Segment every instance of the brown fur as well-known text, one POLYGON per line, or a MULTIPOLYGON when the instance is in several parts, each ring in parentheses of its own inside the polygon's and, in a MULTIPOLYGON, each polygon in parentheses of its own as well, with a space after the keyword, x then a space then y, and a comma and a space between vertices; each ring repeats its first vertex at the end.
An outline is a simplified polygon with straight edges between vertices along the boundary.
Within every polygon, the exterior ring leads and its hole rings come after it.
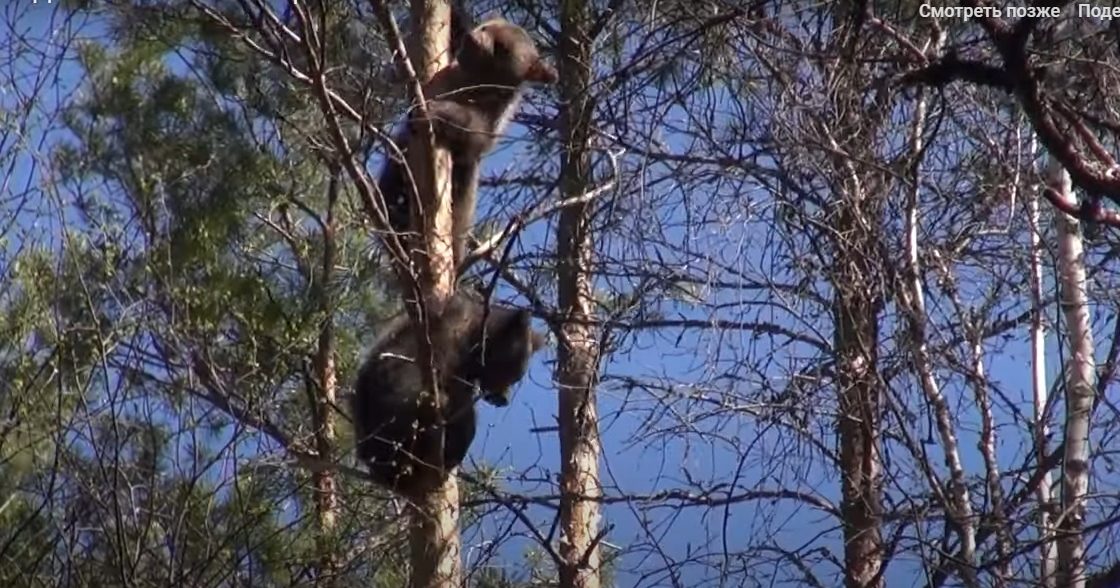
MULTIPOLYGON (((425 88, 428 109, 439 146, 449 149, 453 160, 452 181, 454 256, 456 267, 463 261, 474 219, 481 157, 491 150, 519 105, 523 85, 531 82, 549 84, 557 82, 556 70, 543 59, 531 37, 520 27, 499 17, 480 24, 464 36, 456 53, 456 60, 437 74, 425 88)), ((410 205, 416 201, 407 185, 401 162, 389 158, 381 175, 379 185, 389 207, 391 227, 398 232, 406 231, 411 225, 410 205)), ((426 122, 417 116, 412 116, 405 134, 398 142, 404 150, 408 149, 409 137, 416 136, 416 125, 426 122)))
POLYGON ((487 306, 475 295, 461 291, 452 298, 431 340, 442 379, 439 386, 439 402, 429 391, 419 362, 417 336, 406 314, 390 322, 385 334, 377 341, 359 372, 351 404, 358 458, 367 464, 372 481, 406 496, 419 496, 443 483, 448 471, 460 464, 474 439, 476 422, 473 391, 477 385, 486 401, 496 406, 507 406, 511 388, 525 376, 531 356, 544 345, 544 337, 531 328, 529 312, 504 306, 487 306))

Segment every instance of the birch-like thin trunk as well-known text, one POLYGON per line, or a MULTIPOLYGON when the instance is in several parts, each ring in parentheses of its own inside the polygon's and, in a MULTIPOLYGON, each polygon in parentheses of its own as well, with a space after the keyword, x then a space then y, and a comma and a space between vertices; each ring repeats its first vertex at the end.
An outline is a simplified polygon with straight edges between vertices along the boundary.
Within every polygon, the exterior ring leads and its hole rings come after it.
MULTIPOLYGON (((983 327, 970 319, 967 329, 972 355, 972 377, 970 378, 981 420, 981 436, 979 444, 985 466, 985 475, 990 509, 993 514, 992 523, 995 527, 997 550, 1000 560, 993 570, 995 576, 993 586, 1000 588, 1007 586, 1011 577, 1010 562, 1013 542, 1004 513, 1005 504, 997 451, 995 419, 989 394, 989 387, 984 366, 983 327)), ((971 576, 974 585, 976 578, 973 572, 971 576)), ((969 530, 975 534, 974 526, 969 530)))
MULTIPOLYGON (((316 377, 320 383, 316 400, 317 426, 315 441, 319 458, 330 464, 334 459, 334 449, 336 441, 335 424, 332 409, 336 402, 337 388, 337 376, 334 353, 333 318, 327 316, 321 330, 315 362, 316 377)), ((328 468, 321 468, 312 473, 316 502, 318 523, 320 562, 320 574, 324 579, 319 585, 332 586, 337 572, 337 560, 334 543, 339 506, 335 471, 328 468)))
MULTIPOLYGON (((334 208, 338 200, 340 185, 339 170, 332 170, 328 188, 327 209, 323 227, 323 248, 321 274, 317 282, 318 304, 322 319, 314 363, 315 375, 317 382, 312 406, 315 444, 319 457, 326 463, 333 462, 336 443, 335 420, 332 408, 336 404, 337 390, 337 373, 335 361, 334 306, 328 286, 335 263, 336 252, 334 208)), ((332 469, 322 468, 313 472, 312 477, 318 521, 320 569, 320 585, 331 586, 337 573, 337 560, 334 541, 339 507, 336 474, 332 469)))
MULTIPOLYGON (((1045 353, 1046 327, 1044 321, 1042 284, 1043 272, 1039 193, 1035 193, 1029 200, 1030 263, 1031 311, 1030 332, 1035 452, 1040 465, 1049 451, 1047 440, 1049 429, 1046 422, 1046 408, 1048 400, 1045 353)), ((1055 588, 1056 572, 1055 550, 1053 542, 1054 532, 1051 514, 1052 494, 1052 477, 1050 472, 1045 472, 1041 478, 1036 492, 1039 533, 1041 539, 1039 559, 1039 588, 1055 588)))
MULTIPOLYGON (((425 315, 429 329, 438 329, 443 309, 453 294, 455 271, 452 252, 451 175, 451 159, 447 150, 435 148, 429 125, 419 125, 421 131, 418 142, 424 149, 410 150, 409 163, 418 184, 420 218, 424 247, 413 253, 413 264, 419 268, 425 313, 415 312, 413 316, 425 315)), ((462 581, 460 538, 458 532, 459 506, 459 490, 456 477, 452 473, 441 487, 421 497, 414 497, 409 508, 412 521, 410 536, 411 584, 413 588, 458 588, 462 581)), ((439 71, 450 63, 450 6, 446 0, 412 0, 412 21, 416 27, 410 57, 420 82, 425 84, 439 71)), ((440 378, 432 370, 433 351, 426 343, 427 337, 418 330, 422 360, 428 367, 425 371, 426 387, 435 393, 440 378)))
MULTIPOLYGON (((923 393, 933 413, 947 468, 950 475, 948 511, 960 533, 960 571, 966 586, 976 586, 976 531, 967 482, 965 477, 950 407, 941 390, 936 378, 926 338, 926 309, 922 284, 918 241, 919 213, 918 198, 920 183, 920 161, 914 163, 908 196, 906 224, 908 273, 905 290, 902 294, 902 301, 906 308, 906 316, 911 338, 910 349, 923 393)), ((922 135, 927 108, 927 101, 924 95, 917 102, 914 122, 912 126, 910 151, 915 155, 922 152, 922 135)))
MULTIPOLYGON (((1088 301, 1083 242, 1078 220, 1055 210, 1058 238, 1058 264, 1062 310, 1068 333, 1070 355, 1067 362, 1066 407, 1061 507, 1058 518, 1058 586, 1073 588, 1083 588, 1085 584, 1083 527, 1085 519, 1085 499, 1088 487, 1089 465, 1089 421, 1095 395, 1095 369, 1094 350, 1088 301)), ((1055 161, 1051 160, 1047 180, 1049 188, 1057 191, 1068 199, 1072 189, 1070 177, 1055 161)))
MULTIPOLYGON (((591 204, 585 203, 564 208, 560 216, 558 232, 558 303, 560 315, 566 318, 559 347, 556 378, 559 388, 559 411, 561 470, 561 538, 559 579, 561 588, 598 588, 600 584, 600 506, 597 500, 601 493, 598 468, 600 450, 596 397, 599 363, 598 329, 590 324, 595 314, 591 280, 593 245, 591 226, 591 204)), ((560 43, 561 130, 564 140, 561 170, 561 198, 567 199, 584 193, 591 184, 590 135, 593 106, 589 88, 591 76, 591 41, 588 37, 589 18, 586 0, 561 0, 560 43)))

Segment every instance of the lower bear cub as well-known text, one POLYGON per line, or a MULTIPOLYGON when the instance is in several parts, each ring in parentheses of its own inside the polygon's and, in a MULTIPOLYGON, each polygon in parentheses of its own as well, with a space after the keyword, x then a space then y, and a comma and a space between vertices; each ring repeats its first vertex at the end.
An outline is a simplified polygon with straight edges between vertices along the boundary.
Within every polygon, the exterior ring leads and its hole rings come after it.
POLYGON ((486 400, 496 406, 508 405, 510 388, 525 375, 530 357, 543 346, 544 337, 531 328, 529 312, 503 306, 487 306, 475 294, 457 293, 447 305, 440 326, 432 335, 433 350, 442 378, 439 403, 426 387, 418 358, 416 336, 411 319, 404 316, 392 322, 359 371, 351 406, 359 459, 367 464, 373 482, 409 497, 419 496, 443 484, 449 470, 461 464, 475 435, 476 421, 474 390, 477 385, 486 400), (438 467, 441 442, 443 468, 438 467))

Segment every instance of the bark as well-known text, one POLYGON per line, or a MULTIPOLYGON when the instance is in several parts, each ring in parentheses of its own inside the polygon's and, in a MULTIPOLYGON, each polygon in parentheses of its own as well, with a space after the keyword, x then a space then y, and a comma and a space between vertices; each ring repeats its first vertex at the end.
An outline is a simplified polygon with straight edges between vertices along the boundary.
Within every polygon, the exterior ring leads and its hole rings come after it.
POLYGON ((879 588, 883 586, 882 439, 883 385, 879 375, 878 336, 884 302, 884 275, 881 236, 884 200, 889 180, 864 161, 874 161, 877 138, 886 123, 887 103, 877 100, 870 104, 863 95, 870 79, 861 64, 872 46, 859 46, 866 33, 860 29, 864 19, 857 5, 844 5, 838 10, 834 30, 839 57, 822 70, 830 95, 826 106, 833 113, 843 113, 838 119, 823 112, 815 125, 827 167, 827 183, 832 187, 827 212, 830 231, 825 232, 832 268, 826 276, 832 291, 834 380, 837 397, 837 424, 841 495, 840 511, 844 543, 844 585, 848 588, 879 588))
MULTIPOLYGON (((450 197, 451 160, 448 151, 435 148, 430 127, 422 124, 418 143, 426 147, 409 151, 409 164, 417 181, 420 206, 412 208, 419 213, 417 226, 422 228, 423 247, 411 252, 413 267, 419 267, 423 304, 414 306, 405 301, 414 320, 430 328, 437 328, 444 306, 453 294, 455 271, 452 250, 452 221, 450 197)), ((415 588, 458 587, 461 583, 461 546, 458 532, 459 492, 456 476, 450 475, 442 486, 425 496, 413 497, 409 509, 412 524, 410 534, 411 585, 415 588)), ((446 0, 412 0, 412 22, 416 23, 416 35, 409 51, 414 70, 422 86, 450 62, 450 6, 446 0)), ((425 370, 429 390, 436 391, 440 377, 434 371, 433 353, 424 329, 417 329, 422 357, 429 369, 425 370)))
MULTIPOLYGON (((420 141, 426 148, 410 151, 409 164, 418 183, 419 205, 411 208, 419 217, 414 225, 421 228, 423 246, 412 253, 414 267, 420 267, 421 286, 427 310, 437 317, 453 292, 455 275, 454 261, 452 253, 452 211, 450 200, 451 156, 445 149, 435 149, 430 125, 419 125, 421 129, 420 141)), ((410 54, 416 74, 423 85, 450 63, 450 50, 451 10, 447 0, 412 0, 412 18, 418 28, 410 54)))
MULTIPOLYGON (((560 315, 567 319, 562 327, 556 378, 559 385, 559 413, 561 464, 561 522, 563 537, 560 546, 559 585, 564 588, 597 588, 600 584, 599 528, 601 515, 597 499, 601 494, 598 469, 600 446, 595 392, 598 380, 599 358, 598 329, 590 324, 594 314, 591 286, 592 252, 591 205, 585 202, 565 208, 560 216, 558 232, 558 302, 560 315)), ((590 125, 593 108, 590 89, 591 69, 588 8, 584 0, 563 0, 561 4, 560 74, 561 94, 561 127, 565 144, 561 165, 561 199, 580 195, 588 189, 591 180, 590 125)))
MULTIPOLYGON (((832 161, 838 189, 831 212, 835 232, 831 238, 833 269, 829 276, 833 292, 834 347, 838 404, 837 419, 841 484, 841 510, 845 550, 844 581, 847 588, 878 588, 882 586, 883 547, 882 526, 882 463, 881 434, 882 392, 878 369, 878 329, 883 306, 882 275, 879 258, 873 253, 880 250, 877 233, 881 224, 882 199, 876 177, 850 159, 835 156, 832 161)), ((845 137, 841 140, 829 135, 827 139, 835 154, 858 148, 859 138, 845 137)), ((851 84, 851 79, 840 79, 836 83, 851 84)))
MULTIPOLYGON (((1043 249, 1040 234, 1040 203, 1037 193, 1029 202, 1029 216, 1031 252, 1031 312, 1030 327, 1035 454, 1040 461, 1049 451, 1047 440, 1049 430, 1046 420, 1046 411, 1048 391, 1046 383, 1045 343, 1046 327, 1043 319, 1042 266, 1042 255, 1043 249)), ((1054 531, 1051 513, 1052 491, 1052 477, 1048 470, 1042 474, 1035 495, 1038 503, 1037 510, 1038 532, 1041 539, 1039 559, 1039 588, 1054 588, 1056 567, 1055 554, 1053 541, 1054 531)))
POLYGON ((863 227, 868 226, 857 210, 842 211, 837 227, 849 239, 838 239, 837 271, 835 277, 835 347, 837 358, 837 383, 839 398, 839 436, 841 460, 842 510, 845 546, 845 585, 849 588, 868 588, 882 586, 881 478, 880 428, 881 394, 877 375, 878 301, 871 288, 864 287, 871 282, 865 252, 875 250, 865 246, 870 238, 863 227))
MULTIPOLYGON (((960 572, 966 586, 976 586, 976 530, 969 492, 949 404, 941 390, 935 374, 927 340, 926 325, 927 312, 922 284, 918 239, 919 218, 918 193, 920 182, 920 161, 915 161, 908 196, 906 225, 908 274, 904 289, 901 293, 902 304, 906 307, 906 318, 911 338, 910 350, 921 388, 932 411, 944 455, 945 463, 950 475, 947 510, 960 536, 960 572)), ((910 152, 916 155, 922 153, 922 133, 925 122, 927 106, 925 96, 918 100, 911 136, 910 152)))
MULTIPOLYGON (((316 375, 319 385, 315 408, 317 425, 315 439, 318 456, 328 463, 333 463, 336 440, 335 423, 331 407, 335 405, 337 392, 337 376, 334 355, 334 340, 332 319, 327 316, 319 338, 316 360, 316 375)), ((335 470, 325 468, 312 473, 315 494, 320 540, 320 574, 326 577, 324 585, 330 585, 337 571, 337 559, 335 555, 333 539, 336 528, 339 504, 335 470)))
MULTIPOLYGON (((333 213, 339 192, 339 170, 332 170, 328 191, 327 214, 322 228, 324 247, 320 277, 317 282, 319 309, 323 321, 320 330, 314 362, 316 386, 312 405, 315 443, 317 454, 324 462, 333 463, 336 443, 335 419, 332 407, 336 404, 337 390, 337 375, 335 359, 335 342, 333 317, 334 305, 328 287, 336 255, 335 230, 333 213)), ((320 575, 320 585, 331 585, 338 568, 333 539, 336 528, 339 504, 335 470, 325 468, 313 472, 312 476, 319 529, 320 575)))
POLYGON ((412 572, 411 581, 412 588, 458 588, 462 583, 461 579, 462 573, 460 556, 461 548, 458 530, 459 508, 459 490, 456 477, 452 475, 441 487, 426 496, 411 500, 408 507, 411 524, 409 537, 412 572))
MULTIPOLYGON (((1085 499, 1088 487, 1089 463, 1089 422, 1095 394, 1095 372, 1094 349, 1086 287, 1087 280, 1084 265, 1084 250, 1078 221, 1063 213, 1055 213, 1058 230, 1058 263, 1062 310, 1068 333, 1070 355, 1067 368, 1065 429, 1064 434, 1065 448, 1063 461, 1061 506, 1058 525, 1058 585, 1073 588, 1085 587, 1084 543, 1082 534, 1085 518, 1085 499)), ((1047 181, 1049 188, 1066 197, 1071 193, 1071 182, 1068 174, 1052 160, 1047 181)))
MULTIPOLYGON (((1000 588, 1008 585, 1009 579, 1013 577, 1010 570, 1010 562, 1012 555, 1012 539, 1004 513, 1005 503, 998 458, 995 422, 983 360, 983 350, 982 327, 970 319, 968 327, 968 334, 972 356, 972 374, 970 379, 981 420, 981 434, 979 446, 985 465, 985 476, 992 521, 996 535, 996 545, 999 562, 994 567, 994 577, 993 586, 1000 588)), ((976 585, 975 568, 969 568, 966 578, 971 580, 971 585, 976 585)), ((969 528, 974 546, 976 541, 974 524, 970 521, 969 528)), ((972 566, 976 563, 974 557, 967 562, 972 566)))

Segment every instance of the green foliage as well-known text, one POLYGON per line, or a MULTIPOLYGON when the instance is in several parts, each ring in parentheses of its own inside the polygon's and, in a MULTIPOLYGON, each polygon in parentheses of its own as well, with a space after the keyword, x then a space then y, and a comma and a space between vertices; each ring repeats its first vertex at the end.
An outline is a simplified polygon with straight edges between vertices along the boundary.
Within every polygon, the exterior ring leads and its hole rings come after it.
MULTIPOLYGON (((365 346, 391 308, 366 224, 344 181, 338 199, 329 197, 321 115, 309 90, 205 20, 183 18, 182 4, 85 2, 106 24, 106 39, 74 45, 85 80, 59 113, 67 135, 49 146, 56 188, 63 195, 57 244, 22 248, 0 293, 0 543, 0 585, 116 585, 307 585, 327 573, 321 556, 334 555, 338 585, 402 586, 408 577, 405 519, 366 481, 337 477, 340 514, 336 529, 321 530, 311 471, 291 465, 291 452, 317 452, 311 397, 319 391, 315 364, 325 324, 331 323, 338 385, 335 405, 342 406, 365 346), (334 241, 328 261, 324 225, 329 218, 334 241)), ((328 52, 331 84, 375 122, 398 112, 401 91, 381 88, 392 64, 374 27, 334 4, 327 14, 328 52)), ((347 464, 350 431, 337 411, 333 458, 347 464)), ((343 122, 357 149, 367 148, 373 139, 367 128, 343 122)))
MULTIPOLYGON (((343 193, 337 202, 328 202, 326 169, 307 136, 260 135, 278 109, 297 119, 301 101, 271 100, 267 112, 245 110, 239 94, 275 95, 281 78, 269 83, 268 68, 246 60, 225 37, 199 53, 182 52, 183 46, 220 39, 211 35, 185 41, 200 30, 175 15, 117 6, 109 11, 112 44, 84 43, 77 53, 88 79, 62 114, 70 135, 52 153, 61 185, 75 195, 59 251, 26 249, 10 269, 11 287, 0 293, 0 374, 3 378, 0 412, 12 421, 0 420, 0 516, 3 521, 0 585, 25 585, 66 572, 78 575, 72 584, 201 585, 230 582, 253 585, 293 585, 316 576, 321 539, 306 471, 276 466, 288 443, 309 443, 308 373, 325 319, 360 328, 339 328, 335 344, 343 390, 381 302, 376 286, 381 270, 368 263, 369 239, 343 193), (322 221, 329 216, 335 225, 334 261, 324 269, 322 221)), ((346 517, 334 534, 334 550, 343 554, 359 534, 382 527, 362 517, 346 517)), ((379 512, 357 492, 346 507, 379 512)), ((400 575, 400 561, 376 565, 377 574, 400 575)), ((356 574, 374 567, 355 563, 346 568, 356 574)))

